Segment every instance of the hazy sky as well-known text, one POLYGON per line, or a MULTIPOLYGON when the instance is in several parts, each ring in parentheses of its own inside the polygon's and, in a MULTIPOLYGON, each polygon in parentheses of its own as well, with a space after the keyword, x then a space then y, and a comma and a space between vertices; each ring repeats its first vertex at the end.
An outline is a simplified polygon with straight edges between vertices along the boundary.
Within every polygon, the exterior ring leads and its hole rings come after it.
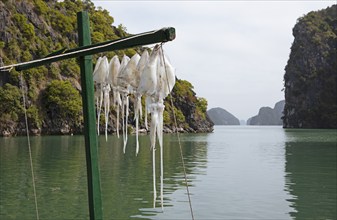
POLYGON ((288 59, 291 45, 293 41, 292 29, 298 18, 311 11, 325 8, 334 4, 336 1, 323 1, 318 1, 93 1, 95 5, 107 9, 115 20, 114 25, 122 24, 126 27, 128 32, 134 34, 159 29, 163 27, 174 27, 176 31, 176 39, 165 44, 164 48, 176 70, 177 77, 191 82, 197 95, 208 99, 208 109, 216 107, 222 107, 240 119, 246 120, 257 114, 260 107, 265 106, 273 107, 276 102, 284 99, 283 84, 284 69, 288 59))

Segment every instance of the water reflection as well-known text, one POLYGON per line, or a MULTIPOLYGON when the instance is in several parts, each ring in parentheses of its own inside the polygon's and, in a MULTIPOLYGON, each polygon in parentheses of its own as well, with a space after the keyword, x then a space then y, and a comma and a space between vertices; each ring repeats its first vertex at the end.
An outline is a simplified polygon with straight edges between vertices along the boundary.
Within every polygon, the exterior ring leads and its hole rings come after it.
MULTIPOLYGON (((35 171, 36 185, 40 217, 42 219, 89 219, 88 206, 84 138, 80 136, 50 136, 48 137, 32 137, 31 141, 33 157, 33 164, 35 171)), ((118 139, 114 136, 110 136, 107 143, 104 137, 99 137, 99 148, 102 198, 104 219, 127 219, 131 217, 142 218, 151 218, 161 213, 161 209, 153 209, 152 163, 149 136, 140 136, 140 153, 135 156, 135 138, 130 136, 125 155, 122 151, 122 139, 118 139)), ((23 136, 13 138, 0 138, 0 219, 32 219, 36 218, 27 143, 27 139, 23 136)), ((164 135, 164 204, 165 208, 173 207, 173 201, 179 200, 187 203, 187 197, 184 193, 181 197, 171 196, 178 190, 185 190, 178 142, 175 135, 164 135)), ((207 145, 205 141, 199 141, 202 137, 182 135, 182 148, 185 159, 186 168, 189 178, 189 185, 194 186, 195 176, 202 173, 207 161, 207 145)), ((159 190, 160 163, 158 149, 157 154, 157 190, 159 190)), ((156 207, 160 206, 158 198, 156 207)))
MULTIPOLYGON (((43 219, 57 219, 78 218, 85 219, 88 215, 87 206, 86 181, 85 172, 86 172, 84 156, 81 147, 84 142, 83 137, 59 137, 53 136, 51 137, 32 137, 31 141, 33 162, 40 218, 43 219)), ((36 218, 29 157, 26 137, 15 137, 17 138, 0 139, 1 165, 0 167, 1 201, 0 219, 32 219, 36 218)))
POLYGON ((284 190, 285 148, 284 150, 285 136, 282 128, 275 126, 271 127, 263 126, 254 127, 250 126, 215 126, 215 132, 208 137, 209 144, 208 149, 208 164, 207 175, 199 186, 196 197, 198 202, 196 205, 196 216, 200 219, 290 219, 288 212, 290 212, 289 203, 285 200, 291 197, 284 190))
POLYGON ((286 190, 294 197, 290 201, 296 211, 289 213, 294 219, 336 219, 336 200, 337 171, 336 164, 337 152, 336 130, 286 130, 287 137, 286 148, 286 190))
MULTIPOLYGON (((135 141, 132 136, 129 140, 125 155, 122 152, 122 140, 113 138, 113 142, 106 142, 100 139, 100 155, 102 183, 102 192, 104 208, 104 216, 108 219, 117 218, 126 219, 131 216, 141 218, 151 218, 161 213, 161 208, 153 209, 152 161, 151 157, 150 144, 148 136, 140 136, 140 152, 138 156, 135 155, 135 141)), ((183 173, 183 169, 180 156, 178 141, 174 135, 164 135, 164 205, 165 209, 172 206, 172 202, 178 199, 187 202, 187 195, 182 198, 177 198, 171 195, 176 191, 180 189, 184 190, 185 185, 183 173)), ((206 165, 207 151, 206 141, 193 141, 194 136, 186 135, 182 135, 182 149, 186 165, 186 171, 189 176, 189 185, 193 187, 194 175, 201 173, 202 168, 206 165)), ((157 181, 157 189, 159 194, 159 181, 160 172, 159 149, 156 153, 157 181)), ((158 197, 156 206, 160 208, 159 199, 158 197)))
MULTIPOLYGON (((336 142, 336 130, 284 130, 280 127, 226 127, 217 127, 213 134, 181 134, 182 149, 188 176, 195 219, 336 219, 336 142)), ((153 208, 152 165, 149 136, 140 136, 140 154, 135 155, 135 136, 130 136, 125 155, 122 148, 123 140, 110 135, 107 143, 104 136, 99 137, 99 149, 103 211, 104 219, 127 219, 134 218, 157 219, 187 219, 191 217, 187 198, 179 147, 176 135, 164 135, 164 200, 165 212, 153 208)), ((51 136, 49 137, 32 137, 32 148, 40 215, 41 219, 88 219, 87 186, 84 141, 83 136, 51 136)), ((0 219, 35 219, 34 202, 27 144, 25 136, 14 138, 0 138, 0 219)), ((157 189, 159 189, 160 162, 158 149, 157 154, 157 189)), ((159 198, 156 206, 160 207, 159 198)))

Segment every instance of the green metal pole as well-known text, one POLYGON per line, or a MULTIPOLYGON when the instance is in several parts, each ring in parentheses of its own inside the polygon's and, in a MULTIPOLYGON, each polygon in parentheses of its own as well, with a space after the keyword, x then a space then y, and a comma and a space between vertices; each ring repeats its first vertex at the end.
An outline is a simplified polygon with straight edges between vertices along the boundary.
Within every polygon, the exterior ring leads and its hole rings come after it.
POLYGON ((108 41, 96 44, 88 45, 84 45, 77 48, 71 49, 63 49, 59 51, 54 52, 50 54, 42 60, 36 60, 32 61, 28 64, 22 64, 15 67, 17 71, 20 71, 39 66, 47 64, 53 62, 66 59, 73 58, 80 56, 85 56, 104 52, 124 49, 132 47, 140 46, 162 42, 171 41, 175 39, 175 29, 171 27, 163 28, 155 31, 147 32, 128 37, 115 40, 108 41), (58 57, 51 57, 56 55, 61 55, 58 57))
MULTIPOLYGON (((96 117, 94 102, 94 86, 92 74, 93 70, 92 63, 92 55, 79 57, 81 73, 82 99, 83 103, 84 125, 85 142, 86 156, 87 172, 88 188, 89 210, 90 219, 94 220, 102 219, 102 204, 101 197, 100 180, 98 158, 98 148, 96 126, 96 117)), ((78 31, 79 42, 79 46, 85 46, 91 44, 89 21, 88 13, 83 11, 77 13, 78 31)))

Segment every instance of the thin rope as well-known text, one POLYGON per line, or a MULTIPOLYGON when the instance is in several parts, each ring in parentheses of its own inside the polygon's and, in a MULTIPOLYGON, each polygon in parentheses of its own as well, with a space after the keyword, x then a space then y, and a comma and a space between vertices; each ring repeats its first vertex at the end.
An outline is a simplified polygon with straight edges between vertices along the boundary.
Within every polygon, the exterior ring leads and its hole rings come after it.
POLYGON ((20 77, 21 87, 23 99, 23 105, 24 109, 25 121, 26 130, 28 147, 29 151, 30 162, 32 181, 34 195, 35 203, 36 216, 37 220, 39 220, 39 216, 38 207, 37 197, 35 184, 34 167, 33 169, 32 155, 30 141, 29 131, 27 115, 26 105, 24 88, 23 83, 22 74, 21 72, 20 77))
POLYGON ((76 53, 88 51, 106 47, 121 42, 138 37, 139 36, 147 35, 148 34, 157 32, 159 30, 155 30, 153 31, 147 32, 135 35, 125 38, 120 39, 109 43, 107 44, 99 45, 95 47, 90 48, 86 48, 81 50, 65 53, 52 56, 39 59, 25 62, 21 63, 14 64, 6 66, 0 67, 0 70, 8 70, 8 69, 22 65, 24 65, 38 62, 43 61, 50 60, 54 58, 62 57, 67 55, 76 54, 76 53))
POLYGON ((168 77, 167 72, 166 65, 163 48, 163 43, 161 43, 161 47, 160 47, 162 52, 162 56, 164 64, 165 71, 167 83, 168 88, 170 92, 170 102, 173 114, 174 121, 176 129, 177 139, 178 137, 178 142, 180 150, 181 161, 182 161, 184 177, 186 185, 186 189, 188 197, 189 204, 191 215, 192 220, 194 220, 194 216, 191 199, 189 189, 187 176, 186 171, 183 155, 181 143, 180 136, 178 129, 178 127, 173 102, 170 88, 171 88, 168 81, 168 77))

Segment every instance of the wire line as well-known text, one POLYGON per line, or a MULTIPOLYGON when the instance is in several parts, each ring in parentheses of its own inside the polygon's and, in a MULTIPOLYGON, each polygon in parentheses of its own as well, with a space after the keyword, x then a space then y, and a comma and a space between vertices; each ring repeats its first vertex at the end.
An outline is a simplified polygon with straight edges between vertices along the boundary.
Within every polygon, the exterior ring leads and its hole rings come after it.
POLYGON ((24 88, 22 76, 22 72, 20 75, 21 88, 23 99, 23 105, 24 109, 25 121, 26 130, 28 147, 29 151, 30 163, 31 171, 32 181, 34 196, 35 204, 36 216, 37 220, 39 220, 39 215, 37 198, 35 182, 34 170, 33 165, 31 148, 30 141, 29 131, 27 115, 26 105, 24 88))
POLYGON ((163 43, 161 43, 162 58, 163 58, 164 65, 166 77, 167 85, 170 92, 170 102, 173 114, 174 121, 175 125, 178 142, 180 150, 181 161, 182 161, 184 177, 186 185, 186 189, 188 197, 188 199, 190 210, 192 220, 194 220, 194 215, 192 205, 189 188, 188 184, 188 180, 186 172, 186 167, 184 161, 181 143, 180 136, 178 129, 177 121, 172 98, 171 92, 171 88, 169 84, 167 72, 166 65, 163 48, 163 43))

